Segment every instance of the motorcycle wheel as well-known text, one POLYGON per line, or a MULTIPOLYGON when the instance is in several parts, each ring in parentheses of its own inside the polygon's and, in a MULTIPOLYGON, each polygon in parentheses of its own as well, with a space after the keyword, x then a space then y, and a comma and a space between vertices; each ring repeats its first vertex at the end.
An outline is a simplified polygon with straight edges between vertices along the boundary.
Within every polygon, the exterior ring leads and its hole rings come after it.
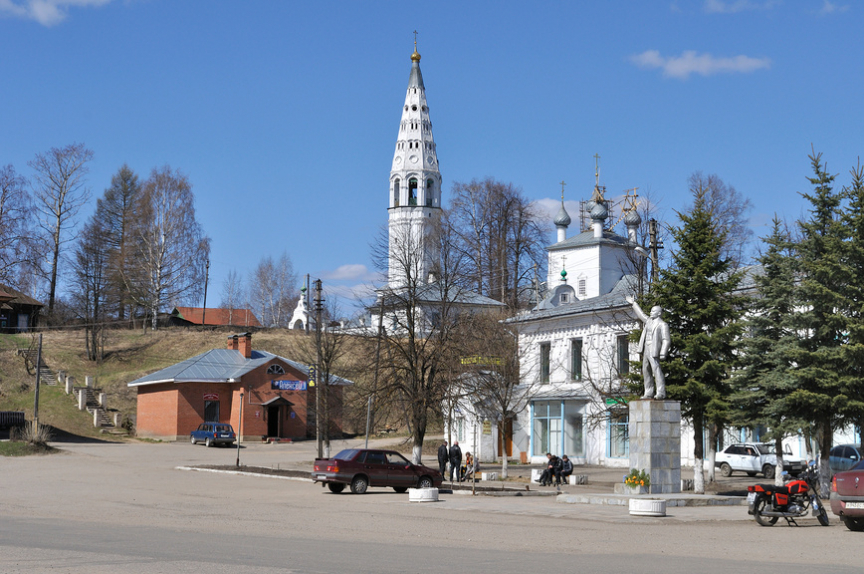
POLYGON ((754 504, 753 515, 757 523, 761 526, 772 526, 777 522, 779 517, 774 516, 768 517, 761 515, 768 503, 768 499, 763 496, 759 496, 754 504))
POLYGON ((819 507, 817 517, 818 522, 823 526, 829 526, 829 519, 825 508, 821 500, 818 496, 814 496, 815 501, 817 502, 819 507))

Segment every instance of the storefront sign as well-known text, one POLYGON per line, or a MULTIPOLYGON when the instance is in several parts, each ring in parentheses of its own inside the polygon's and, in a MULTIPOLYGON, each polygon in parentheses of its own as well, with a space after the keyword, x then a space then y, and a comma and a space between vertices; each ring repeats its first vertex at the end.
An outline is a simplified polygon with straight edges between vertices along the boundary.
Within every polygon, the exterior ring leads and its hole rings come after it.
POLYGON ((219 394, 217 393, 204 393, 203 398, 203 400, 208 401, 219 401, 219 394))
POLYGON ((491 435, 491 421, 487 420, 484 420, 482 424, 482 434, 485 435, 491 435))
POLYGON ((271 380, 271 389, 276 390, 301 391, 307 390, 307 381, 291 380, 271 380))

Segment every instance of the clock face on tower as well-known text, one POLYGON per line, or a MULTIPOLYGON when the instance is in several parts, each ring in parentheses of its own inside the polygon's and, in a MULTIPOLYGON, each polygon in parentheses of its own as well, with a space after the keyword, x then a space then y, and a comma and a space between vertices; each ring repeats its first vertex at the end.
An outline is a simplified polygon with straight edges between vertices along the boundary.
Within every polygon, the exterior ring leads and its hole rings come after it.
POLYGON ((417 163, 418 159, 419 159, 417 155, 412 155, 409 157, 409 161, 412 163, 417 163))
POLYGON ((395 159, 395 162, 398 164, 402 163, 402 161, 403 161, 401 156, 397 156, 395 159))

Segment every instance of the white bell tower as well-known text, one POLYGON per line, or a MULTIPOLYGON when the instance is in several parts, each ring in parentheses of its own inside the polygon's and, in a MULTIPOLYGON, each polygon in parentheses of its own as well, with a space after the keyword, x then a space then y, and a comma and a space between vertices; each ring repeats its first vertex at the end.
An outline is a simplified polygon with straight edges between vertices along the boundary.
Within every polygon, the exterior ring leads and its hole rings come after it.
POLYGON ((420 64, 421 56, 417 51, 415 31, 415 44, 411 59, 412 65, 390 174, 389 197, 389 266, 388 279, 390 288, 396 288, 428 282, 436 252, 428 235, 440 215, 441 203, 441 178, 420 64))

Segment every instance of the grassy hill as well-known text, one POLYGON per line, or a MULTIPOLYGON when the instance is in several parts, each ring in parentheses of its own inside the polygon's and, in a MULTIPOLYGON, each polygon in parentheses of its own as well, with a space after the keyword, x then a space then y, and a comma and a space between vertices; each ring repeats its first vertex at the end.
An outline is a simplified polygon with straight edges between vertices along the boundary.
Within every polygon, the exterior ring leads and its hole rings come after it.
MULTIPOLYGON (((166 328, 155 332, 136 330, 112 330, 106 332, 104 360, 100 363, 89 362, 85 356, 84 330, 62 330, 43 333, 43 360, 54 371, 64 371, 75 378, 75 385, 84 385, 85 376, 95 376, 95 385, 107 393, 107 407, 119 410, 123 417, 134 417, 136 408, 136 390, 126 386, 128 382, 214 348, 224 348, 228 336, 237 332, 232 330, 213 330, 204 331, 180 328, 166 328)), ((23 358, 16 354, 17 349, 30 347, 31 335, 5 335, 0 335, 0 410, 24 410, 29 421, 33 417, 35 377, 27 372, 23 358)), ((79 411, 73 395, 65 395, 65 385, 48 386, 43 384, 40 389, 40 421, 76 435, 105 437, 92 424, 92 417, 85 411, 79 411)), ((253 348, 301 360, 296 356, 299 339, 305 335, 284 330, 268 330, 253 334, 253 348)))

